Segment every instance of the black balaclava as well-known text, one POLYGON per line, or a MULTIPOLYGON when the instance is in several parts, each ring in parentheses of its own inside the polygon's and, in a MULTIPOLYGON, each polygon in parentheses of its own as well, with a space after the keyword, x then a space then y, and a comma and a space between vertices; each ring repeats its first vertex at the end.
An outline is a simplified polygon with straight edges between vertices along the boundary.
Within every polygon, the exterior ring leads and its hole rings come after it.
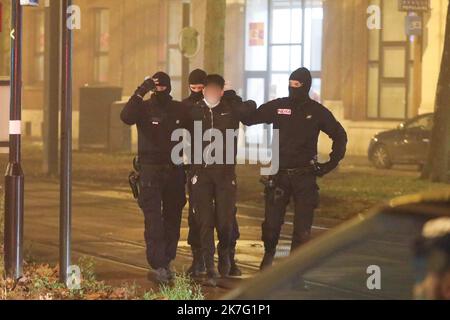
MULTIPOLYGON (((205 85, 207 75, 206 72, 200 69, 196 69, 191 72, 189 76, 189 85, 197 85, 201 84, 205 85)), ((193 92, 191 89, 191 93, 190 98, 196 101, 199 101, 203 99, 203 93, 202 91, 198 92, 193 92)))
POLYGON ((305 68, 299 68, 291 74, 289 80, 294 80, 298 81, 304 85, 299 88, 294 88, 289 85, 289 98, 296 102, 304 102, 309 100, 309 94, 312 84, 312 78, 311 74, 309 70, 305 68))
POLYGON ((171 92, 171 80, 168 74, 167 74, 163 72, 157 72, 157 73, 153 75, 152 79, 157 79, 158 81, 158 86, 164 86, 168 88, 164 91, 158 92, 160 91, 156 91, 155 90, 154 95, 158 102, 162 103, 160 104, 165 104, 171 100, 172 98, 170 94, 171 92))

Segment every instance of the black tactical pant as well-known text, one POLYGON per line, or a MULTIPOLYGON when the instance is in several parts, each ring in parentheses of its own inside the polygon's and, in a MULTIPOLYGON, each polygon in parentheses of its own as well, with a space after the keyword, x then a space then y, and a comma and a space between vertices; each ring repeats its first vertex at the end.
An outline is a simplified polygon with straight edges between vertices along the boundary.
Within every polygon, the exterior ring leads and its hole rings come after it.
MULTIPOLYGON (((192 182, 191 182, 193 175, 189 172, 187 185, 189 198, 189 203, 188 224, 189 228, 188 237, 188 243, 194 251, 201 251, 200 223, 196 219, 194 212, 194 205, 192 195, 192 182)), ((239 228, 237 218, 237 209, 235 206, 234 211, 234 216, 231 234, 231 249, 235 249, 238 240, 240 236, 239 228)))
POLYGON ((266 194, 265 207, 265 220, 262 226, 262 239, 264 243, 266 252, 275 253, 279 239, 282 226, 284 223, 285 215, 287 206, 292 198, 294 202, 294 213, 292 243, 291 249, 294 250, 309 239, 313 222, 314 210, 318 207, 319 199, 319 188, 317 184, 316 176, 310 173, 302 175, 300 174, 289 174, 281 171, 276 176, 272 177, 274 183, 274 187, 266 187, 265 194, 266 194))
POLYGON ((146 243, 146 250, 148 263, 153 269, 166 268, 171 261, 175 259, 180 233, 182 211, 186 203, 185 188, 185 173, 182 168, 174 167, 168 167, 149 165, 141 165, 140 178, 140 192, 138 202, 144 214, 145 220, 145 230, 144 234, 146 243))
POLYGON ((191 181, 191 194, 194 206, 192 215, 195 222, 200 228, 200 244, 205 261, 206 267, 211 268, 214 264, 215 245, 214 238, 214 231, 216 228, 219 242, 218 247, 219 254, 229 255, 231 250, 233 241, 232 232, 239 229, 232 226, 236 223, 236 216, 235 212, 236 204, 236 194, 237 186, 234 166, 214 166, 209 168, 194 169, 191 181))

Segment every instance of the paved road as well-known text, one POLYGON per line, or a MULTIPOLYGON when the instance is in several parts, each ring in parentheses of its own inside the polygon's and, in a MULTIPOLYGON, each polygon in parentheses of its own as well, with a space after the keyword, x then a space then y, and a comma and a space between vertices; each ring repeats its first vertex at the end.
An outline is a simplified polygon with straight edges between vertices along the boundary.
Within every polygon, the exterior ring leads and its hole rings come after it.
MULTIPOLYGON (((147 279, 147 267, 143 237, 143 217, 127 189, 111 189, 106 186, 100 186, 84 184, 75 184, 73 191, 73 244, 74 260, 83 255, 94 257, 97 263, 97 273, 100 278, 114 284, 125 282, 135 282, 144 289, 155 288, 155 284, 147 279)), ((59 188, 56 181, 38 181, 31 179, 26 182, 25 216, 25 238, 27 255, 38 261, 57 263, 58 256, 58 222, 59 188)), ((259 208, 242 204, 238 206, 238 217, 241 230, 241 237, 237 250, 237 258, 244 273, 242 279, 233 279, 220 282, 217 289, 207 288, 208 297, 216 297, 239 284, 241 280, 250 277, 256 272, 263 253, 263 247, 260 239, 260 227, 263 211, 259 208)), ((188 268, 191 261, 189 247, 186 240, 188 230, 187 223, 187 212, 184 210, 178 256, 174 264, 175 270, 182 271, 188 268)), ((292 229, 292 225, 288 217, 277 256, 282 257, 288 254, 288 239, 292 229)), ((314 235, 324 232, 328 227, 315 226, 314 235)))
MULTIPOLYGON (((112 284, 120 284, 124 282, 135 282, 145 290, 156 289, 155 282, 147 280, 148 269, 145 257, 145 248, 143 238, 143 217, 128 189, 118 189, 113 186, 75 183, 73 190, 73 249, 74 261, 84 255, 95 257, 98 277, 112 284)), ((31 178, 27 177, 26 183, 25 216, 25 235, 27 255, 36 260, 56 264, 58 260, 59 190, 58 180, 31 178)), ((263 254, 263 248, 260 238, 263 213, 262 202, 260 207, 242 204, 238 204, 238 217, 241 235, 237 250, 237 258, 244 274, 241 279, 221 281, 218 288, 206 288, 208 298, 218 297, 258 271, 258 266, 263 254)), ((175 268, 179 271, 187 270, 191 260, 189 247, 186 242, 187 232, 187 212, 184 211, 180 243, 175 268)), ((287 256, 289 249, 289 240, 292 229, 290 214, 288 214, 277 256, 282 257, 287 256)), ((363 158, 360 163, 348 162, 343 164, 342 170, 356 171, 360 170, 365 172, 373 170, 363 158)), ((335 225, 336 221, 316 219, 313 234, 315 237, 335 225)), ((395 173, 402 175, 417 175, 417 172, 402 168, 395 173)), ((6 160, 0 157, 2 163, 6 160)))

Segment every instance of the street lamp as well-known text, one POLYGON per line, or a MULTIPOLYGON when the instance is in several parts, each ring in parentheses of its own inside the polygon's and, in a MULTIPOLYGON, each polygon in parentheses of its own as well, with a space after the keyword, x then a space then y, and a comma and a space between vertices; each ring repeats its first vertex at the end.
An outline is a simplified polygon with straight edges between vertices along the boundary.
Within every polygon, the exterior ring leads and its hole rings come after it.
POLYGON ((11 7, 11 81, 10 101, 9 132, 9 161, 5 176, 5 228, 4 255, 6 275, 11 278, 18 279, 22 277, 23 273, 23 212, 24 198, 23 196, 25 180, 21 164, 21 153, 22 95, 22 6, 38 6, 38 0, 12 0, 11 7))
POLYGON ((11 15, 11 70, 10 103, 9 140, 9 161, 5 176, 5 211, 4 234, 4 259, 6 275, 11 278, 18 279, 22 277, 23 273, 23 239, 24 195, 24 174, 21 165, 21 105, 22 81, 22 6, 34 6, 38 5, 38 0, 12 0, 11 15))
POLYGON ((15 279, 19 279, 23 274, 23 212, 24 200, 23 196, 24 188, 24 176, 21 164, 21 62, 22 18, 22 8, 18 0, 13 0, 11 11, 12 15, 11 24, 11 71, 10 104, 9 139, 9 161, 5 177, 5 201, 4 244, 5 270, 8 277, 15 279))
MULTIPOLYGON (((9 162, 5 178, 5 239, 4 244, 5 270, 8 277, 19 280, 23 274, 23 238, 24 176, 21 164, 21 107, 22 79, 21 75, 22 59, 22 6, 39 6, 39 0, 12 0, 11 39, 11 74, 10 105, 9 138, 9 162)), ((62 0, 61 13, 62 37, 61 44, 61 155, 60 200, 60 282, 67 283, 71 259, 70 253, 71 231, 71 218, 72 184, 71 174, 72 162, 72 30, 67 23, 72 0, 62 0)))

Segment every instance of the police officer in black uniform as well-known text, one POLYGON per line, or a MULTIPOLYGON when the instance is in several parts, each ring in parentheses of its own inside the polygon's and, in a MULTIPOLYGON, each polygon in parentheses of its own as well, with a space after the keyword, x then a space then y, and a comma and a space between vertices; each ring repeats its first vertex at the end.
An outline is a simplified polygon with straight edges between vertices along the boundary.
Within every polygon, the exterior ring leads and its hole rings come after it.
MULTIPOLYGON (((191 267, 188 269, 188 273, 194 277, 198 277, 202 273, 206 271, 204 259, 202 253, 200 231, 200 224, 196 223, 193 208, 192 198, 190 195, 188 222, 189 226, 188 243, 191 247, 193 259, 191 267)), ((189 88, 191 93, 189 97, 183 100, 183 104, 190 109, 200 102, 204 99, 203 92, 207 75, 206 72, 200 69, 196 69, 189 74, 189 88)), ((237 208, 235 208, 235 217, 233 220, 232 233, 231 238, 230 257, 231 267, 229 275, 232 276, 241 276, 242 272, 237 265, 235 258, 235 251, 238 240, 240 236, 238 224, 236 216, 237 208)), ((229 90, 224 93, 223 99, 231 98, 229 99, 234 99, 237 94, 233 91, 229 90)), ((192 175, 188 173, 188 194, 191 195, 191 183, 192 175)))
MULTIPOLYGON (((215 251, 214 232, 216 228, 219 241, 218 247, 219 263, 218 267, 220 275, 225 277, 230 275, 231 263, 233 222, 236 218, 236 192, 237 186, 235 170, 237 147, 237 137, 233 137, 232 141, 227 141, 227 129, 238 130, 240 121, 246 124, 246 119, 256 111, 256 104, 252 101, 244 102, 234 93, 229 91, 227 99, 223 99, 225 81, 220 75, 209 75, 206 79, 203 100, 193 106, 191 110, 191 120, 200 122, 202 126, 202 136, 211 138, 201 142, 201 148, 197 149, 202 151, 200 155, 194 155, 194 162, 191 173, 191 194, 194 207, 193 212, 196 222, 200 227, 200 237, 202 252, 205 263, 208 281, 214 285, 216 280, 219 276, 215 270, 214 257, 215 251), (218 155, 212 145, 214 138, 212 129, 220 132, 223 138, 223 153, 218 155), (227 150, 232 152, 232 163, 227 162, 227 150), (201 156, 200 163, 196 162, 201 156)), ((194 139, 193 149, 196 150, 195 144, 200 142, 194 139)))
POLYGON ((146 79, 130 99, 122 111, 121 116, 122 121, 129 125, 137 125, 138 135, 138 150, 140 166, 140 189, 138 203, 144 214, 145 220, 145 235, 147 260, 152 269, 156 271, 157 279, 162 282, 167 282, 174 276, 170 268, 170 263, 175 259, 180 233, 182 210, 186 204, 185 189, 186 176, 182 166, 175 166, 171 159, 171 151, 176 142, 171 142, 171 135, 174 130, 181 128, 185 111, 181 102, 174 101, 171 96, 171 83, 170 78, 166 73, 158 72, 151 78, 146 79), (151 91, 154 92, 149 100, 144 100, 144 96, 151 91))
MULTIPOLYGON (((189 204, 188 223, 189 227, 188 238, 188 243, 191 247, 192 255, 193 259, 191 267, 187 271, 191 276, 197 277, 202 273, 206 271, 203 257, 201 249, 200 230, 199 225, 195 220, 195 216, 193 210, 193 204, 191 192, 190 174, 191 170, 191 162, 187 164, 187 175, 188 176, 187 183, 187 187, 189 198, 189 204)), ((191 93, 190 96, 182 101, 186 108, 190 110, 203 99, 203 91, 207 75, 206 72, 200 69, 196 69, 189 74, 189 88, 191 93)))
POLYGON ((250 120, 250 124, 259 124, 264 123, 273 124, 274 129, 279 129, 279 172, 275 175, 270 177, 266 185, 265 220, 262 226, 262 238, 265 248, 265 254, 260 269, 264 269, 272 265, 285 215, 286 208, 292 197, 294 201, 295 210, 291 252, 310 239, 314 212, 319 202, 319 188, 316 182, 316 177, 322 177, 336 168, 345 155, 347 142, 347 136, 345 130, 329 110, 319 103, 311 99, 309 94, 312 83, 312 78, 308 69, 301 68, 290 74, 289 97, 273 100, 261 106, 250 120), (332 149, 329 162, 322 164, 317 163, 318 155, 317 144, 320 131, 327 134, 333 141, 332 149))

